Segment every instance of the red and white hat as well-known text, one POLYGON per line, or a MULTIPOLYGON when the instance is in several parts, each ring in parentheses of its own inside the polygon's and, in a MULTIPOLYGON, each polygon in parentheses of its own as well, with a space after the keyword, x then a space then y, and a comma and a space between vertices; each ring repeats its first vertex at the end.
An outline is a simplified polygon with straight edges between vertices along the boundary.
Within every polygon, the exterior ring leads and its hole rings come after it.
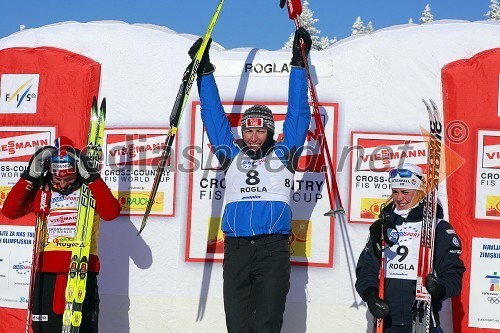
POLYGON ((52 156, 50 170, 51 174, 57 177, 64 177, 76 173, 76 164, 74 158, 70 156, 67 152, 68 149, 73 149, 74 145, 73 141, 68 138, 64 136, 60 136, 54 141, 54 145, 57 150, 55 154, 52 156))

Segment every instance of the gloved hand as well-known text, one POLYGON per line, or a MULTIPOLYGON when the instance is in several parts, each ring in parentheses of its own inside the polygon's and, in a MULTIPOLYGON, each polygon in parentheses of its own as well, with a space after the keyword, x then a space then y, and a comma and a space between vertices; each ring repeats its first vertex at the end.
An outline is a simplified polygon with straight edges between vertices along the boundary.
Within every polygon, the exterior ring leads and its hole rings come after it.
POLYGON ((363 297, 368 305, 368 308, 371 314, 376 318, 384 318, 390 313, 390 309, 388 304, 378 296, 378 291, 375 287, 371 287, 364 290, 363 297))
POLYGON ((35 183, 48 169, 50 165, 50 159, 52 155, 56 153, 56 148, 52 146, 45 146, 34 153, 29 162, 28 167, 22 172, 20 177, 30 182, 35 183))
POLYGON ((84 183, 88 185, 100 177, 99 170, 96 166, 94 166, 92 162, 88 157, 88 156, 81 151, 75 148, 71 148, 67 150, 67 154, 75 160, 78 172, 82 179, 84 183))
POLYGON ((300 39, 302 39, 304 44, 304 48, 306 59, 308 55, 312 45, 312 41, 310 35, 306 29, 301 27, 295 31, 292 53, 292 59, 290 64, 291 66, 305 68, 305 63, 302 55, 300 43, 300 39))
POLYGON ((284 8, 285 4, 286 4, 286 0, 280 0, 280 8, 284 8))
MULTIPOLYGON (((210 63, 209 51, 212 41, 211 37, 208 42, 198 68, 197 73, 198 76, 206 75, 215 72, 215 66, 210 63)), ((202 43, 203 39, 200 37, 191 47, 188 52, 189 56, 193 60, 202 43)))
POLYGON ((433 274, 429 274, 426 279, 426 288, 429 293, 431 297, 432 302, 438 302, 443 300, 446 294, 446 291, 444 286, 439 283, 437 277, 433 274))

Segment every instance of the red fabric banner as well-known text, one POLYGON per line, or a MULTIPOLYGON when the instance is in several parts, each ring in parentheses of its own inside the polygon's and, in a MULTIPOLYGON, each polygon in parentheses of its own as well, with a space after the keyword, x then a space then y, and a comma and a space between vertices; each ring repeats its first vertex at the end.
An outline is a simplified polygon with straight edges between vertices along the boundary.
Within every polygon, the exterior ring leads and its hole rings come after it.
MULTIPOLYGON (((60 49, 49 47, 28 48, 17 47, 0 50, 0 82, 1 86, 0 121, 0 163, 10 163, 10 167, 15 170, 10 175, 13 179, 17 178, 38 146, 52 145, 55 137, 63 135, 72 139, 78 149, 86 145, 91 105, 94 96, 98 96, 101 70, 99 63, 84 56, 60 49), (49 131, 43 128, 55 128, 49 131)), ((26 316, 26 310, 0 308, 0 332, 24 332, 26 316)), ((8 220, 0 213, 0 224, 34 225, 35 219, 34 213, 16 221, 8 220)), ((12 184, 11 181, 0 188, 0 208, 12 184)))
MULTIPOLYGON (((491 131, 500 131, 499 96, 500 48, 483 51, 470 58, 453 62, 442 68, 443 99, 446 136, 445 143, 464 160, 464 164, 449 176, 447 182, 450 222, 454 227, 462 241, 463 249, 462 258, 467 268, 463 280, 463 286, 461 294, 453 303, 454 325, 454 332, 499 332, 495 329, 485 328, 492 324, 485 324, 484 328, 471 327, 473 321, 469 319, 470 312, 481 312, 487 309, 473 309, 472 294, 472 285, 477 281, 471 281, 472 238, 500 239, 500 217, 492 218, 488 220, 481 218, 482 210, 477 208, 480 199, 496 191, 495 185, 489 184, 490 188, 480 188, 482 175, 480 171, 483 146, 493 139, 483 140, 481 133, 491 131)), ((479 282, 488 288, 489 284, 485 280, 479 282)), ((482 297, 481 293, 476 293, 473 298, 482 297)), ((447 164, 451 162, 448 158, 447 154, 447 164)), ((490 269, 498 269, 498 265, 490 269)), ((488 294, 487 290, 483 295, 488 294)))

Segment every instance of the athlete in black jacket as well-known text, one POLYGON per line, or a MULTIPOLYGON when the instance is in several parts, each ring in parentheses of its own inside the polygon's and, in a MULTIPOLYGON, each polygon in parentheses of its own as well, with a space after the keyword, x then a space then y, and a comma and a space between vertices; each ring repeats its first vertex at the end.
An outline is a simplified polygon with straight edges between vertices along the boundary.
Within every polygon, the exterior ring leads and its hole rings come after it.
MULTIPOLYGON (((417 166, 410 164, 405 164, 400 168, 390 173, 390 179, 392 190, 392 201, 381 212, 381 218, 371 225, 369 238, 366 245, 359 258, 356 270, 356 289, 362 299, 368 303, 369 310, 374 317, 384 318, 385 333, 402 332, 412 332, 412 306, 415 299, 417 266, 423 211, 422 170, 417 166), (384 238, 386 242, 385 296, 381 299, 378 295, 380 260, 381 253, 380 248, 382 223, 384 227, 384 238)), ((433 261, 434 273, 426 277, 427 289, 431 295, 433 314, 431 321, 432 332, 443 332, 439 327, 439 312, 442 307, 442 301, 459 294, 461 289, 462 276, 465 270, 464 264, 460 258, 461 250, 461 243, 452 226, 447 222, 443 220, 442 208, 438 206, 437 218, 438 222, 435 231, 435 244, 433 261)))

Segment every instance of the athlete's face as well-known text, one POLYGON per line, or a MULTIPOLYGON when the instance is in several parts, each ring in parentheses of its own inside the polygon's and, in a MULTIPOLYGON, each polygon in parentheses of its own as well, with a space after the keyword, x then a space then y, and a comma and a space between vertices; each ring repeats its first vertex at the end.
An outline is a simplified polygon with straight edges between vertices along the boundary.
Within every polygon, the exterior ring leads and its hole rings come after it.
POLYGON ((77 178, 77 173, 73 173, 62 177, 58 177, 54 175, 52 175, 52 183, 62 190, 66 189, 67 188, 75 182, 77 178))
POLYGON ((410 208, 414 205, 413 200, 417 191, 416 190, 406 189, 392 189, 392 199, 398 210, 405 210, 410 208))
POLYGON ((256 128, 246 128, 243 132, 243 139, 245 143, 251 150, 256 151, 263 145, 267 137, 268 133, 266 128, 264 127, 260 127, 256 128))

